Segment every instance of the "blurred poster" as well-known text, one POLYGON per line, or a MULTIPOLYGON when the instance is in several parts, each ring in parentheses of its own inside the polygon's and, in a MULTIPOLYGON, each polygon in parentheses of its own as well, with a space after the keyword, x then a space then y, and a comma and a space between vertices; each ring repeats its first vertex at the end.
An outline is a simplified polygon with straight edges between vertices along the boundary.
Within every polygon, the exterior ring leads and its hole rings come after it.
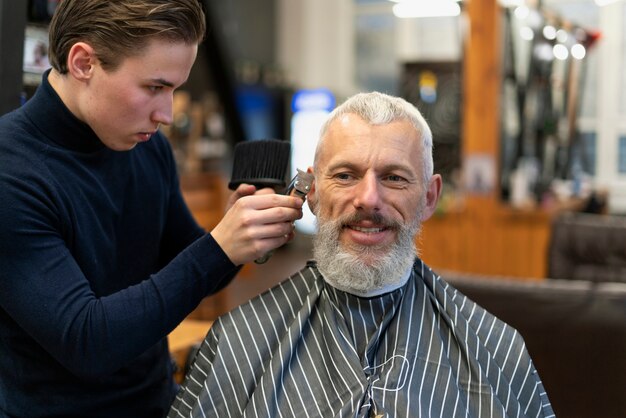
POLYGON ((453 178, 461 166, 461 145, 460 140, 462 124, 462 70, 460 61, 421 61, 404 64, 400 92, 401 96, 418 108, 430 126, 433 136, 433 151, 435 172, 440 173, 447 180, 453 178))
POLYGON ((51 66, 48 59, 48 33, 46 27, 31 26, 27 26, 25 32, 23 70, 26 72, 41 74, 51 66))

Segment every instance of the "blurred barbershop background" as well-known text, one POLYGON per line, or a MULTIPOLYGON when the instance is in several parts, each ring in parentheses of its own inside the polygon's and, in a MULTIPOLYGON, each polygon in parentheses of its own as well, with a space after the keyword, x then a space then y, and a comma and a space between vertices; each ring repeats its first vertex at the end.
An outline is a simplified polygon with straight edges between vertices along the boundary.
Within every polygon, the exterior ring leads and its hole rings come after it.
MULTIPOLYGON (((626 176, 626 0, 203 0, 210 30, 187 83, 174 96, 174 124, 164 128, 176 153, 184 195, 199 223, 210 230, 223 214, 234 146, 239 142, 275 138, 291 141, 292 153, 289 176, 311 165, 318 129, 326 114, 343 99, 359 91, 376 90, 404 97, 421 109, 433 130, 435 170, 444 177, 444 193, 435 216, 425 223, 418 245, 422 258, 460 290, 522 332, 558 417, 626 417, 626 176)), ((58 0, 0 0, 0 115, 29 100, 47 67, 47 24, 58 0)), ((311 237, 316 227, 309 212, 298 224, 298 238, 278 251, 267 264, 245 266, 232 284, 217 295, 207 298, 172 339, 172 350, 183 367, 188 348, 203 336, 211 320, 298 270, 311 255, 311 237)))

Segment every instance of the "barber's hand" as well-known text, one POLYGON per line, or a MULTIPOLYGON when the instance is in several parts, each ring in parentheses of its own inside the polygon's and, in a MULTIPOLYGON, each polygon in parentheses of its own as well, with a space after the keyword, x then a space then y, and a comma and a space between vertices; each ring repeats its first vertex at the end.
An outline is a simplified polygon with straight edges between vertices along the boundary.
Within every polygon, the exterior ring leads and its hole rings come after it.
POLYGON ((276 194, 270 189, 262 189, 258 191, 252 185, 240 185, 229 199, 227 206, 227 212, 217 226, 210 233, 232 262, 236 265, 240 265, 258 258, 270 251, 281 246, 293 238, 293 222, 302 217, 302 200, 296 197, 276 194))
MULTIPOLYGON (((255 186, 248 184, 243 183, 239 185, 235 191, 230 195, 227 201, 225 210, 229 211, 230 209, 238 199, 244 196, 253 195, 257 190, 255 186)), ((265 189, 261 189, 258 193, 274 193, 273 189, 267 188, 265 189)))

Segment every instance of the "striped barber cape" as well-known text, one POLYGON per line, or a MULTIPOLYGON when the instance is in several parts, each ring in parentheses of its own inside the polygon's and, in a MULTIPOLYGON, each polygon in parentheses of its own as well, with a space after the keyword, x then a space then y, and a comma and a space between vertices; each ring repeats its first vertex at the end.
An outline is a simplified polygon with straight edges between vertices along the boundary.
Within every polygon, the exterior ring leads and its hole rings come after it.
POLYGON ((435 274, 417 258, 410 277, 405 285, 395 291, 371 298, 358 297, 338 290, 327 284, 313 261, 292 277, 217 320, 208 333, 167 417, 522 417, 553 417, 551 405, 521 337, 516 331, 468 299, 435 274))

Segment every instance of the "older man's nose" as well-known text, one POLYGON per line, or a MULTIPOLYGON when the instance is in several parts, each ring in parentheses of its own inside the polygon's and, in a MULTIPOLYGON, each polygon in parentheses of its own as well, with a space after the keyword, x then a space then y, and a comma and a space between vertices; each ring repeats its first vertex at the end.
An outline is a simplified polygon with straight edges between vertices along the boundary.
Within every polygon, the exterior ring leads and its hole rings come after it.
POLYGON ((366 175, 359 181, 354 190, 354 204, 355 208, 367 211, 379 211, 381 207, 381 191, 380 189, 381 185, 376 177, 372 175, 366 175))

